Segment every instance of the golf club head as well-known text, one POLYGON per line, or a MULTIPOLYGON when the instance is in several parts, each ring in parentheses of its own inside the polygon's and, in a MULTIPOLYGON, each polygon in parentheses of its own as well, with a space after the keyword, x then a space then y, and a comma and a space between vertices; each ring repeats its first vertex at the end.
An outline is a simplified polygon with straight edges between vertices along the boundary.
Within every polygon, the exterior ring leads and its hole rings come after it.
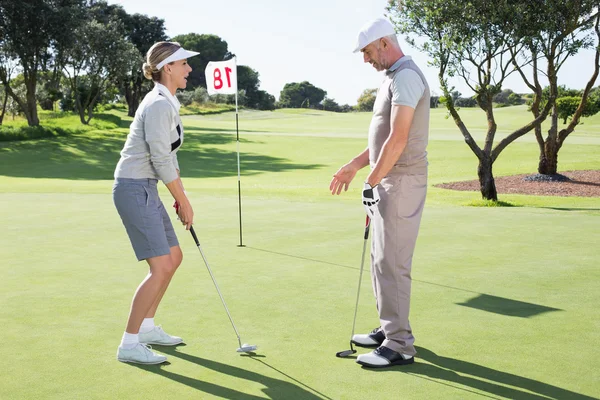
POLYGON ((257 350, 257 346, 255 345, 243 344, 239 349, 238 347, 237 352, 242 353, 248 353, 257 350))
POLYGON ((349 350, 347 350, 339 352, 336 353, 336 357, 343 358, 344 358, 356 353, 357 351, 353 349, 349 350))

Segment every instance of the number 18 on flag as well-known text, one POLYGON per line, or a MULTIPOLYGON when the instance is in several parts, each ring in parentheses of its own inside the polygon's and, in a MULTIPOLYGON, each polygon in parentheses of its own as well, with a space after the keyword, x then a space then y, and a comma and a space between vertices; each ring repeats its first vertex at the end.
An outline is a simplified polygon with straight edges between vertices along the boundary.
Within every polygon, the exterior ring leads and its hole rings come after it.
POLYGON ((237 94, 237 77, 236 58, 230 59, 232 60, 217 62, 213 61, 209 62, 205 70, 205 74, 207 86, 207 91, 209 95, 218 94, 237 94))

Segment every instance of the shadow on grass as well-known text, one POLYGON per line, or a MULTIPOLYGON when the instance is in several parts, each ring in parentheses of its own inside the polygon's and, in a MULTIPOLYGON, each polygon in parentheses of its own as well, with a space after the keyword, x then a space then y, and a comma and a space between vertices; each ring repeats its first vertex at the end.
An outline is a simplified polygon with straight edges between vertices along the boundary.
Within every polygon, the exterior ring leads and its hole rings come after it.
POLYGON ((459 305, 502 315, 525 318, 529 318, 546 312, 559 311, 564 311, 559 309, 510 299, 484 294, 479 294, 479 295, 463 303, 456 303, 459 305))
MULTIPOLYGON (((479 295, 463 303, 456 304, 493 313, 516 317, 529 318, 546 312, 557 311, 562 311, 564 310, 545 306, 486 294, 474 291, 436 283, 415 279, 411 279, 415 282, 476 294, 479 295)), ((333 266, 356 270, 360 270, 360 268, 301 256, 293 255, 275 251, 246 246, 249 249, 293 258, 333 266)))
POLYGON ((554 210, 559 211, 600 211, 600 208, 594 208, 574 207, 536 207, 538 208, 554 210))
POLYGON ((249 249, 278 255, 285 256, 298 259, 334 266, 350 269, 359 270, 359 268, 326 261, 318 260, 305 257, 301 256, 292 255, 280 252, 269 250, 257 248, 249 246, 244 246, 249 249))
MULTIPOLYGON (((102 137, 84 134, 54 139, 30 141, 0 143, 0 175, 16 177, 100 180, 111 180, 125 140, 125 134, 110 132, 102 135, 102 137)), ((225 177, 237 175, 237 152, 206 146, 226 144, 235 141, 235 135, 193 133, 178 154, 183 177, 225 177)), ((246 176, 266 172, 278 172, 301 169, 306 170, 320 168, 319 164, 306 164, 292 163, 289 159, 248 152, 240 152, 241 174, 246 176)))
POLYGON ((93 127, 96 123, 100 124, 102 120, 103 121, 114 124, 116 126, 123 128, 128 128, 131 122, 129 120, 123 119, 118 115, 110 113, 102 112, 104 113, 95 113, 93 119, 89 122, 93 127))
POLYGON ((272 366, 266 362, 260 359, 265 356, 253 354, 245 354, 241 357, 248 357, 275 371, 280 374, 295 382, 304 387, 316 393, 321 396, 325 399, 332 400, 331 398, 327 396, 313 388, 299 381, 291 376, 280 370, 272 366))
MULTIPOLYGON (((241 379, 259 383, 265 387, 263 391, 270 399, 277 400, 298 399, 315 400, 324 398, 330 400, 330 398, 304 384, 261 360, 258 355, 249 354, 247 356, 276 371, 296 383, 274 378, 233 366, 206 359, 178 351, 177 349, 161 346, 160 351, 171 356, 177 357, 206 368, 241 379)), ((263 399, 265 398, 252 395, 201 380, 174 373, 157 366, 134 365, 137 367, 170 379, 208 394, 228 399, 263 399)))
MULTIPOLYGON (((432 351, 421 347, 417 347, 417 360, 421 358, 429 363, 417 363, 406 366, 393 367, 379 370, 368 370, 377 373, 404 373, 461 390, 481 395, 481 391, 496 396, 518 400, 525 399, 560 399, 593 400, 594 398, 539 381, 500 371, 473 363, 438 355, 432 351)), ((511 354, 507 352, 507 357, 511 354)), ((498 397, 486 396, 492 398, 498 397)))

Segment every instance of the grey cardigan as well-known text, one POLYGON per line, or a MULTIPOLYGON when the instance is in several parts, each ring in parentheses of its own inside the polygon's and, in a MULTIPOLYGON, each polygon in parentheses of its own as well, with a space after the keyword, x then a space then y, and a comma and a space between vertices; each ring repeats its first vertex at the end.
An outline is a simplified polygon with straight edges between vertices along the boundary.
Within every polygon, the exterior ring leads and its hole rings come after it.
POLYGON ((114 175, 115 178, 152 179, 160 179, 166 184, 171 182, 178 178, 179 165, 177 158, 177 152, 183 142, 183 128, 179 114, 179 103, 171 94, 165 86, 157 83, 152 91, 146 95, 137 110, 123 149, 120 153, 121 157, 116 167, 114 175))

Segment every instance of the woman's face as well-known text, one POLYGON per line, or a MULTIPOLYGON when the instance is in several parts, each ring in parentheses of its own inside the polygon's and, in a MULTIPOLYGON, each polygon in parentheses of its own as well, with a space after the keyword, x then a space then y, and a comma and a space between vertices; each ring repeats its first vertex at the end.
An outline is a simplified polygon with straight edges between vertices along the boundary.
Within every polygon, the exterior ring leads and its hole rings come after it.
POLYGON ((172 63, 168 64, 170 72, 170 78, 172 82, 176 88, 181 89, 185 89, 187 85, 187 78, 192 69, 188 63, 186 58, 183 60, 179 60, 172 63))

